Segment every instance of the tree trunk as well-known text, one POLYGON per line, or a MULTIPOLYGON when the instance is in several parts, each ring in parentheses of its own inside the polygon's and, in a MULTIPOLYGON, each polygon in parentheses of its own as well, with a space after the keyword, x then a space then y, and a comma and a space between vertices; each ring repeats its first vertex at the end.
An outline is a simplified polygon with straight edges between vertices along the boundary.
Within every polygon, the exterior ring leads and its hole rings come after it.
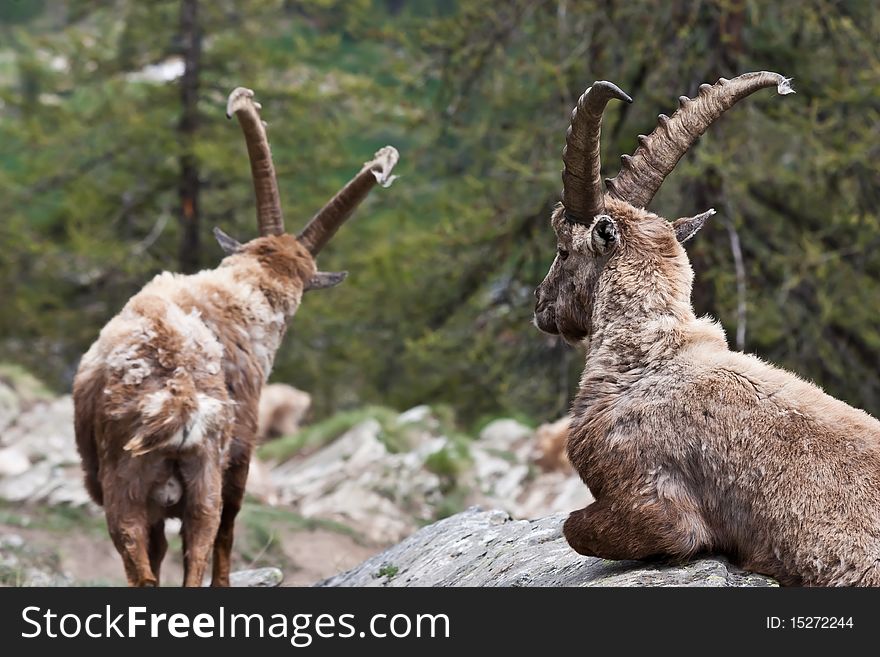
POLYGON ((202 36, 198 21, 198 0, 182 0, 180 16, 180 44, 185 67, 181 82, 181 95, 182 111, 178 129, 181 144, 179 189, 181 234, 179 249, 179 267, 181 271, 190 273, 198 270, 200 265, 199 201, 199 174, 198 163, 193 151, 194 143, 199 124, 198 109, 198 97, 202 36))

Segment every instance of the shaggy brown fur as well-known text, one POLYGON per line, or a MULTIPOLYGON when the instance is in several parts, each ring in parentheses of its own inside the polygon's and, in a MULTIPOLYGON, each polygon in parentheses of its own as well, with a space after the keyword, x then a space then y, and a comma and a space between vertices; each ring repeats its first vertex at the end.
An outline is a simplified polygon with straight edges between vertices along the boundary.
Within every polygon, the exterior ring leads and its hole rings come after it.
POLYGON ((606 195, 606 213, 588 226, 568 222, 559 206, 552 217, 560 251, 537 292, 536 323, 540 329, 586 345, 586 365, 572 410, 573 420, 567 449, 571 462, 597 501, 570 515, 563 528, 567 541, 579 553, 611 559, 640 559, 660 555, 683 559, 704 551, 723 553, 745 568, 772 576, 787 585, 880 585, 880 421, 829 396, 814 385, 747 354, 730 351, 719 324, 694 315, 690 301, 693 273, 675 232, 684 240, 694 232, 606 195))
POLYGON ((255 442, 259 395, 290 317, 297 311, 303 292, 316 272, 313 258, 291 235, 263 236, 244 245, 215 269, 190 276, 159 274, 108 323, 81 362, 74 384, 76 441, 83 461, 87 489, 96 502, 105 506, 110 535, 122 557, 130 585, 156 585, 165 548, 164 522, 167 517, 182 517, 186 586, 201 586, 209 556, 213 550, 213 585, 228 585, 234 521, 241 506, 252 448, 255 442))

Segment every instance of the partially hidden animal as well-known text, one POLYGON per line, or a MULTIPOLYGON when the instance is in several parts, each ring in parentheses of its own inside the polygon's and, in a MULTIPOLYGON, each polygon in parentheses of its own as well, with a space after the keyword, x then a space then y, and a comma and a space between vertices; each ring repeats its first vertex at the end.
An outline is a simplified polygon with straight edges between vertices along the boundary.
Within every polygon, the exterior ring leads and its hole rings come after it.
POLYGON ((259 442, 263 442, 283 436, 292 435, 298 431, 311 406, 311 395, 288 384, 274 383, 263 386, 258 411, 258 426, 257 437, 259 442))
POLYGON ((228 586, 235 519, 241 507, 252 449, 256 439, 259 397, 289 321, 299 307, 305 292, 341 283, 346 273, 318 272, 314 258, 375 184, 389 185, 398 153, 386 146, 294 236, 285 233, 277 183, 265 128, 251 90, 237 87, 229 97, 226 116, 236 115, 245 135, 255 192, 260 236, 242 245, 218 229, 214 233, 227 255, 217 268, 189 275, 162 272, 127 302, 121 312, 109 321, 82 360, 74 380, 75 434, 88 492, 97 503, 104 506, 109 533, 122 559, 130 586, 158 586, 162 561, 166 551, 165 519, 181 517, 185 586, 200 586, 212 557, 212 586, 228 586))
POLYGON ((563 156, 563 199, 551 215, 558 251, 546 277, 536 290, 535 323, 539 329, 585 347, 585 365, 571 410, 572 420, 567 447, 568 458, 596 499, 594 503, 570 514, 562 529, 568 542, 578 553, 610 559, 687 558, 699 553, 721 553, 746 569, 775 577, 785 585, 880 585, 880 421, 830 396, 812 384, 753 355, 732 351, 718 322, 695 315, 691 303, 693 272, 682 244, 695 235, 714 211, 668 221, 646 209, 663 181, 700 135, 732 105, 758 90, 774 86, 780 95, 793 93, 789 81, 776 73, 755 72, 701 86, 695 98, 680 97, 680 108, 670 117, 663 116, 650 136, 640 135, 637 151, 624 157, 621 172, 603 186, 600 176, 600 125, 604 108, 611 99, 632 100, 611 82, 597 82, 582 95, 572 113, 563 156))

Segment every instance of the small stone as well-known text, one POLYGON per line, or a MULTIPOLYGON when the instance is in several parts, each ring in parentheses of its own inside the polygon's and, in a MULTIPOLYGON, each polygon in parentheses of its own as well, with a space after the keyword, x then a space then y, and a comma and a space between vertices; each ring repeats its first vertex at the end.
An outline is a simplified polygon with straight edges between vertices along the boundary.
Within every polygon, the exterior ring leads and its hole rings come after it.
POLYGON ((265 588, 277 587, 283 582, 283 574, 281 570, 275 567, 266 567, 262 568, 234 572, 230 574, 230 586, 241 588, 265 588))
POLYGON ((505 418, 493 421, 484 427, 479 436, 479 440, 485 446, 500 450, 509 450, 518 442, 531 438, 534 434, 533 430, 527 426, 513 419, 505 418))
POLYGON ((425 422, 431 418, 431 408, 427 405, 420 405, 409 409, 398 416, 397 423, 401 425, 425 422))
POLYGON ((7 534, 0 537, 0 549, 18 549, 24 546, 25 542, 24 538, 17 534, 7 534))
POLYGON ((0 450, 0 475, 5 477, 16 476, 23 473, 30 468, 30 461, 24 451, 16 447, 9 447, 0 450))

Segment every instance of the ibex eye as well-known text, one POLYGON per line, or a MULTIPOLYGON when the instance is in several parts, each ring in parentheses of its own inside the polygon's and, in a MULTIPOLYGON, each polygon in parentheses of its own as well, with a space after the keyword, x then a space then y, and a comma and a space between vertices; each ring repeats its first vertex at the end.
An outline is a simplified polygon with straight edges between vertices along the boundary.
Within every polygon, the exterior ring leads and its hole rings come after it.
POLYGON ((558 248, 558 256, 563 260, 567 259, 569 255, 569 251, 560 248, 559 250, 558 248))

